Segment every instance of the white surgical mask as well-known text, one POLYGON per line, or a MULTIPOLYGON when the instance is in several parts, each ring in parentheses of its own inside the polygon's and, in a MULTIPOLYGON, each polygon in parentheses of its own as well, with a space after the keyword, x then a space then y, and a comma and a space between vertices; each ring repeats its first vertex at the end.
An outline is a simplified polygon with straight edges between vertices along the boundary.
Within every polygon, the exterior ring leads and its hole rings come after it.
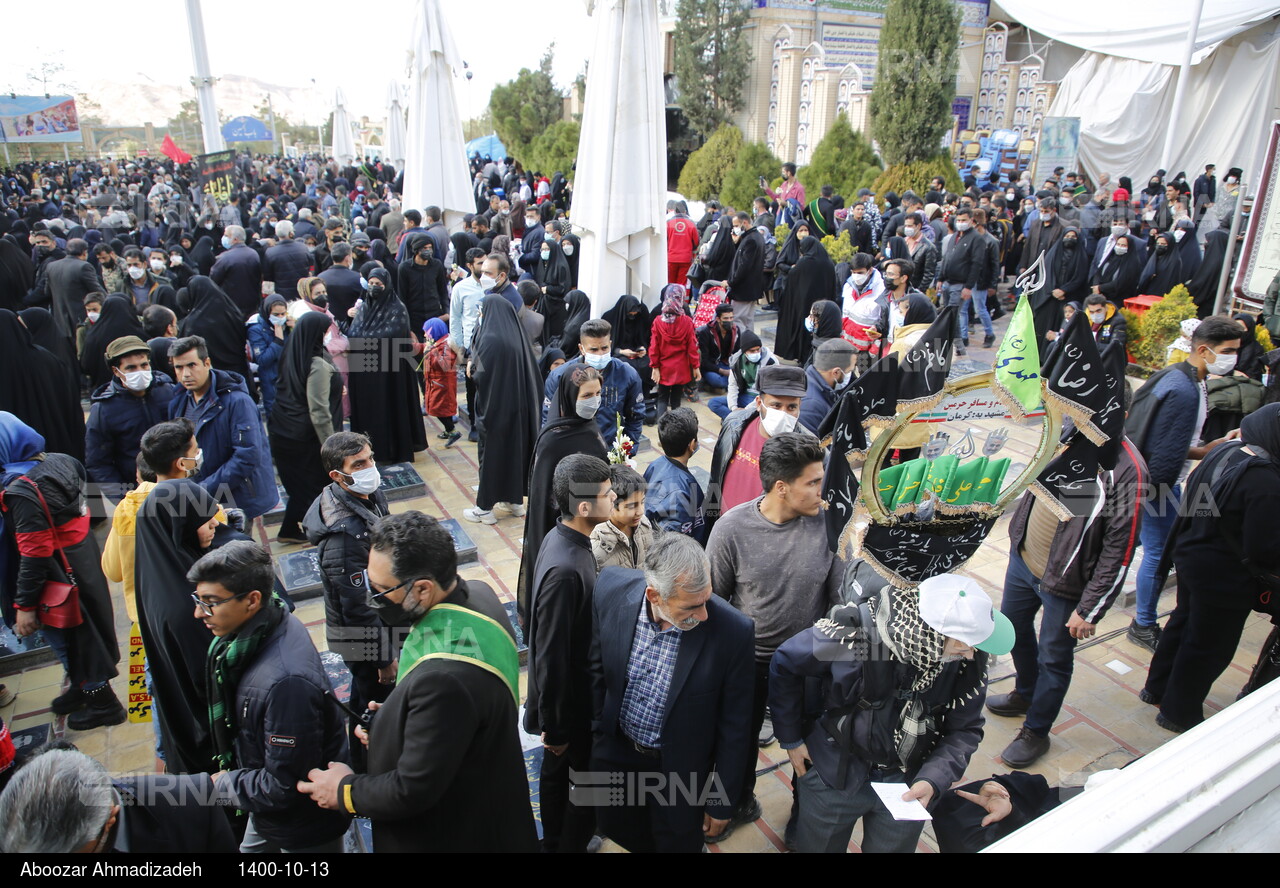
POLYGON ((1012 191, 1008 191, 1010 192, 1006 192, 1006 201, 1012 201, 1016 199, 1016 193, 1012 191))
POLYGON ((348 476, 351 480, 347 485, 353 492, 363 495, 369 495, 378 489, 381 483, 381 477, 376 465, 357 471, 348 476))
POLYGON ((130 266, 128 269, 128 273, 134 280, 139 280, 146 276, 146 269, 134 266, 130 266))
POLYGON ((96 323, 100 316, 100 312, 89 311, 91 312, 87 312, 87 317, 90 323, 96 323))
POLYGON ((610 354, 584 354, 584 362, 590 367, 602 371, 607 367, 612 359, 610 354))
POLYGON ((1092 323, 1099 324, 1105 320, 1105 311, 1090 311, 1088 315, 1092 323))
POLYGON ((124 385, 131 391, 138 392, 146 390, 150 386, 153 376, 152 370, 143 370, 132 371, 124 373, 124 385))
POLYGON ((767 435, 771 437, 793 431, 797 423, 797 417, 787 413, 783 410, 769 409, 761 406, 761 423, 767 435))
POLYGON ((195 466, 188 470, 188 475, 195 475, 199 473, 203 465, 204 459, 202 448, 197 451, 195 458, 188 457, 184 457, 184 459, 194 459, 195 466))
POLYGON ((1114 249, 1114 252, 1118 255, 1123 255, 1127 254, 1128 250, 1128 246, 1123 244, 1117 244, 1114 249))
POLYGON ((224 235, 221 239, 221 243, 224 249, 230 249, 232 245, 232 241, 228 236, 224 235))
POLYGON ((919 229, 916 227, 904 227, 904 236, 909 238, 914 237, 918 233, 919 229))
POLYGON ((551 254, 549 250, 540 250, 540 258, 544 261, 549 260, 551 254))
POLYGON ((805 329, 811 334, 815 332, 815 325, 812 316, 805 318, 804 325, 805 329))
POLYGON ((1237 355, 1231 354, 1218 355, 1211 351, 1210 353, 1214 355, 1214 361, 1206 363, 1206 368, 1209 373, 1219 376, 1225 376, 1232 373, 1236 366, 1237 360, 1237 355))
POLYGON ((271 315, 269 318, 271 324, 277 327, 284 326, 287 321, 287 316, 279 316, 271 315))
POLYGON ((1128 230, 1126 226, 1122 225, 1111 225, 1111 234, 1116 237, 1126 234, 1128 230))
POLYGON ((756 351, 754 352, 749 352, 744 354, 745 359, 752 363, 759 363, 762 358, 762 351, 756 351))
POLYGON ((487 275, 481 275, 479 283, 487 291, 493 289, 496 285, 496 279, 487 275))
POLYGON ((573 255, 574 251, 574 246, 571 244, 563 244, 562 249, 565 255, 569 256, 573 255))
POLYGON ((853 377, 851 373, 842 371, 842 378, 838 381, 834 383, 833 388, 838 391, 845 389, 849 384, 853 377))
POLYGON ((968 221, 956 221, 955 226, 956 230, 961 232, 966 231, 970 228, 972 223, 968 221))
POLYGON ((869 273, 853 273, 852 279, 856 286, 861 287, 865 285, 870 277, 869 273))
POLYGON ((151 259, 149 263, 152 270, 158 273, 163 271, 165 267, 163 260, 155 259, 151 259))
POLYGON ((594 418, 603 399, 598 395, 591 397, 577 400, 575 408, 577 415, 583 419, 590 419, 594 418))

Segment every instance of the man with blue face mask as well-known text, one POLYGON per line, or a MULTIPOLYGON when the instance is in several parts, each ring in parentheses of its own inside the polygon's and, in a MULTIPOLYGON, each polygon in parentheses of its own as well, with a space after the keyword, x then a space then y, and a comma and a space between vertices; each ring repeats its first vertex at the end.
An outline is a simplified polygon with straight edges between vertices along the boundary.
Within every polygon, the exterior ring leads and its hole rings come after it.
MULTIPOLYGON (((332 482, 311 505, 303 521, 303 531, 315 549, 324 592, 326 636, 329 649, 342 656, 352 676, 349 709, 361 715, 370 702, 383 702, 394 685, 397 664, 394 646, 385 643, 383 624, 369 605, 362 575, 368 564, 370 526, 389 512, 369 439, 361 434, 346 431, 333 434, 322 444, 321 461, 332 482)), ((364 747, 352 736, 351 749, 357 771, 363 771, 364 747)), ((348 729, 353 731, 357 723, 353 717, 348 729)))
POLYGON ((543 425, 556 418, 557 392, 562 377, 569 368, 585 364, 601 372, 602 378, 601 404, 596 414, 596 422, 602 436, 610 445, 616 437, 620 421, 624 433, 634 442, 639 442, 642 432, 644 413, 643 385, 638 373, 629 363, 612 358, 612 326, 604 319, 592 319, 582 323, 579 346, 580 354, 551 373, 545 382, 542 416, 543 425))
POLYGON ((853 378, 856 359, 856 352, 851 343, 841 339, 832 339, 821 344, 816 351, 814 361, 805 371, 807 389, 800 406, 799 422, 809 429, 817 429, 853 378))

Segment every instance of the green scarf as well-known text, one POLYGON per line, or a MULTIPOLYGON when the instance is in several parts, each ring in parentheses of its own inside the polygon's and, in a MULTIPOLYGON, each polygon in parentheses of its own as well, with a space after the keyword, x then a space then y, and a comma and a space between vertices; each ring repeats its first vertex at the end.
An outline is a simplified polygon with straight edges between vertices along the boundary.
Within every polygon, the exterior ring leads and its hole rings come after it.
POLYGON ((220 770, 230 770, 235 766, 234 741, 238 728, 235 723, 235 697, 242 676, 269 636, 287 615, 282 600, 272 593, 259 613, 246 622, 239 632, 214 639, 209 648, 206 677, 209 706, 209 718, 214 746, 214 759, 220 770))
POLYGON ((819 200, 815 199, 810 201, 807 208, 811 217, 813 224, 818 230, 818 238, 820 239, 832 233, 827 228, 827 223, 825 218, 820 209, 819 200))
POLYGON ((519 695, 518 682, 519 664, 517 647, 508 629, 497 621, 477 612, 455 604, 438 604, 414 624, 402 647, 396 685, 402 684, 415 667, 426 660, 437 659, 469 661, 503 679, 518 703, 519 695))

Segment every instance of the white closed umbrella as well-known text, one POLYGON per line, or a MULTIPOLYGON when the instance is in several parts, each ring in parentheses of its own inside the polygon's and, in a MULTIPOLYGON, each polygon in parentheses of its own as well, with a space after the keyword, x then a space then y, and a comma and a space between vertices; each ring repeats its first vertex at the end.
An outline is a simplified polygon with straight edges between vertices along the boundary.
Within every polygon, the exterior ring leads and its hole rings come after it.
POLYGON ((388 104, 388 115, 385 146, 386 157, 398 170, 403 170, 407 153, 407 136, 404 110, 402 106, 400 89, 398 83, 392 82, 389 87, 388 104))
POLYGON ((595 0, 593 16, 597 21, 595 48, 589 65, 571 213, 573 225, 583 230, 578 286, 590 296, 595 317, 612 306, 622 294, 633 294, 652 306, 666 282, 666 235, 664 213, 666 186, 666 150, 665 109, 657 0, 595 0))
POLYGON ((345 98, 341 89, 338 89, 335 94, 333 118, 333 136, 332 155, 340 165, 347 166, 351 164, 355 157, 355 146, 349 119, 345 105, 345 98))
POLYGON ((439 206, 444 212, 446 226, 452 230, 460 226, 462 215, 476 211, 465 151, 462 126, 454 86, 456 73, 462 70, 462 61, 447 24, 439 0, 417 0, 409 54, 410 87, 403 206, 420 210, 427 206, 439 206))

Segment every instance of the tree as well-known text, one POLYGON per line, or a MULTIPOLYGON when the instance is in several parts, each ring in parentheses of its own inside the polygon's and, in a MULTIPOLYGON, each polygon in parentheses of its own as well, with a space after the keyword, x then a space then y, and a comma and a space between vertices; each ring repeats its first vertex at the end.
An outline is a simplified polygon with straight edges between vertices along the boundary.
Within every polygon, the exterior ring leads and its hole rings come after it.
POLYGON ((751 213, 750 207, 755 197, 763 195, 763 190, 759 186, 759 180, 762 176, 771 181, 776 178, 782 162, 763 142, 753 142, 745 145, 739 152, 733 167, 724 177, 719 193, 722 201, 726 204, 751 213))
POLYGON ((705 136, 713 132, 744 104, 742 87, 753 58, 746 27, 749 12, 742 0, 678 0, 674 35, 674 70, 679 91, 678 104, 693 128, 705 136))
POLYGON ((727 172, 733 168, 743 147, 743 134, 736 126, 724 124, 717 129, 703 146, 690 155, 681 173, 676 189, 688 199, 703 200, 719 196, 727 172))
POLYGON ((831 184, 837 193, 849 199, 854 197, 859 189, 871 186, 883 170, 870 143, 859 133, 854 131, 844 113, 839 113, 825 136, 814 150, 810 164, 799 171, 799 179, 806 189, 806 194, 816 198, 822 185, 831 184))
POLYGON ((540 172, 550 177, 556 172, 560 172, 569 180, 573 179, 573 166, 578 154, 581 125, 578 121, 565 121, 561 120, 554 123, 535 139, 528 151, 527 169, 540 172))
POLYGON ((480 116, 464 121, 463 126, 464 139, 468 141, 477 138, 488 135, 494 132, 494 122, 490 111, 487 107, 480 116))
POLYGON ((551 78, 554 44, 546 50, 537 71, 522 68, 515 79, 504 85, 495 86, 490 97, 489 110, 492 116, 494 129, 510 154, 527 167, 530 159, 528 153, 535 139, 554 123, 561 119, 563 112, 563 99, 551 78))
POLYGON ((870 100, 872 132, 884 159, 891 166, 930 158, 937 154, 944 134, 952 126, 951 105, 954 98, 960 23, 959 16, 951 0, 889 0, 881 33, 875 83, 870 100))

